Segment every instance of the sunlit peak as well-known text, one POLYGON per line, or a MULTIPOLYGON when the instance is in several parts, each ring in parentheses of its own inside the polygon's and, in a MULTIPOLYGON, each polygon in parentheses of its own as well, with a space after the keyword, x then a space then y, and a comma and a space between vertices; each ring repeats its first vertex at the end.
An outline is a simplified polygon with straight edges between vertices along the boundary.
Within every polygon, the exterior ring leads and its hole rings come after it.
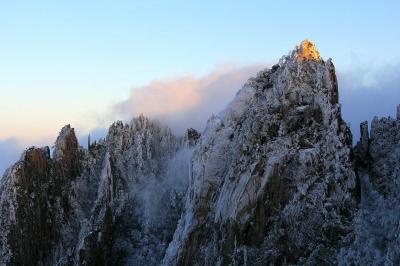
POLYGON ((318 61, 318 62, 322 60, 321 59, 319 52, 314 43, 306 39, 305 40, 301 42, 301 43, 297 48, 296 55, 296 59, 302 62, 303 61, 311 60, 318 61))

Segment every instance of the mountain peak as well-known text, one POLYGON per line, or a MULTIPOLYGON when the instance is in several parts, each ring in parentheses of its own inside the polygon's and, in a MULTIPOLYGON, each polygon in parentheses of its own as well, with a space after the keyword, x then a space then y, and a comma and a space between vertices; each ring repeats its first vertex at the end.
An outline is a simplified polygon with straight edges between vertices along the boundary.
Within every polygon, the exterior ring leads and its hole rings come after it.
POLYGON ((79 156, 79 145, 75 133, 74 129, 69 125, 67 125, 62 128, 58 137, 55 143, 55 147, 53 152, 53 156, 55 160, 62 163, 67 169, 71 176, 74 176, 78 172, 79 156))
POLYGON ((78 143, 77 138, 76 138, 74 129, 69 125, 65 125, 61 130, 55 144, 54 157, 57 160, 62 160, 69 156, 70 151, 71 152, 75 153, 74 152, 78 150, 78 143))
POLYGON ((306 39, 300 43, 301 44, 297 46, 295 50, 295 56, 297 60, 301 62, 306 61, 311 61, 309 60, 317 61, 317 62, 321 61, 320 53, 314 43, 306 39))

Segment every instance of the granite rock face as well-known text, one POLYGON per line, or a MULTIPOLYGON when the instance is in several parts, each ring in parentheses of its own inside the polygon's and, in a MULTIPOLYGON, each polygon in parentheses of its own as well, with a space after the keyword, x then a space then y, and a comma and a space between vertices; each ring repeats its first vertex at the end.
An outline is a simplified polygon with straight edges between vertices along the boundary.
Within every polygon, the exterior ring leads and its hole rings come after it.
POLYGON ((282 58, 279 64, 259 73, 257 77, 249 80, 226 109, 223 117, 211 117, 195 150, 191 162, 190 183, 185 205, 185 211, 164 259, 164 265, 255 265, 305 263, 317 264, 326 262, 335 263, 335 247, 340 245, 343 237, 351 230, 350 223, 356 208, 356 178, 351 161, 352 136, 348 127, 342 119, 338 102, 338 89, 333 63, 329 60, 325 62, 315 53, 304 54, 306 41, 289 55, 282 58))
POLYGON ((0 182, 0 265, 400 265, 400 193, 400 106, 397 118, 374 118, 370 132, 366 122, 362 123, 360 140, 353 150, 351 132, 342 118, 335 69, 331 60, 324 61, 313 43, 306 40, 271 68, 263 70, 247 82, 220 116, 212 115, 202 133, 190 128, 183 137, 174 135, 169 128, 142 115, 127 124, 116 122, 110 127, 107 137, 89 145, 88 149, 80 148, 73 128, 68 125, 62 129, 51 153, 48 147, 27 149, 19 161, 7 170, 0 182))

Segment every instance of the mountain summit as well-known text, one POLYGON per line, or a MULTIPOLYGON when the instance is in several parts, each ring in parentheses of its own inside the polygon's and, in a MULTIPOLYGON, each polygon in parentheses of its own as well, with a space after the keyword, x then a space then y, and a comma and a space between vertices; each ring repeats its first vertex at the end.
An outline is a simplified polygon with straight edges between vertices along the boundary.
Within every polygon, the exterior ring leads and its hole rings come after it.
POLYGON ((276 65, 259 73, 256 78, 251 78, 238 93, 236 97, 228 106, 223 117, 214 117, 209 120, 200 140, 193 153, 189 187, 186 200, 184 213, 163 262, 167 265, 245 265, 273 265, 303 263, 320 264, 326 261, 335 262, 336 247, 342 244, 341 240, 351 229, 350 223, 356 209, 356 177, 351 161, 351 132, 341 116, 335 72, 331 60, 322 61, 312 43, 305 41, 276 65))
POLYGON ((398 234, 400 167, 400 119, 373 119, 371 133, 363 122, 360 143, 353 149, 350 129, 342 117, 335 68, 330 59, 324 61, 313 43, 306 39, 288 55, 282 57, 277 65, 259 72, 256 77, 249 79, 220 116, 211 116, 203 133, 189 128, 185 136, 175 136, 168 126, 150 120, 142 115, 128 124, 118 121, 110 126, 107 137, 85 149, 79 146, 74 129, 67 125, 60 132, 52 158, 48 147, 27 149, 19 161, 7 170, 0 184, 0 265, 338 265, 385 265, 398 265, 400 261, 398 234))
POLYGON ((299 61, 312 60, 319 62, 321 59, 319 52, 317 48, 314 43, 306 39, 307 40, 302 41, 300 45, 296 47, 295 52, 296 57, 299 61))

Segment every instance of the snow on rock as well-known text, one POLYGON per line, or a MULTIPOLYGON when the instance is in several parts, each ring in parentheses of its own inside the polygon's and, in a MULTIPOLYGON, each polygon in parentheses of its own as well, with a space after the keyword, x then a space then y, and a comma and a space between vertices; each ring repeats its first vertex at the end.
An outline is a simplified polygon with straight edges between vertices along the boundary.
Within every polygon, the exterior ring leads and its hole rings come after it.
POLYGON ((348 240, 349 244, 343 247, 339 256, 342 265, 348 265, 352 263, 356 263, 362 265, 399 265, 400 263, 400 184, 400 120, 389 117, 379 118, 375 117, 372 122, 371 129, 368 133, 368 123, 364 122, 360 124, 361 135, 360 140, 354 149, 356 170, 361 178, 361 201, 360 208, 354 220, 354 233, 348 236, 348 240))
POLYGON ((183 199, 188 183, 189 159, 199 135, 195 130, 191 129, 186 140, 173 135, 168 127, 153 122, 142 115, 134 120, 128 125, 118 121, 110 127, 107 139, 91 144, 88 151, 79 146, 73 129, 68 125, 62 129, 56 141, 52 160, 49 148, 31 148, 26 151, 19 162, 9 169, 1 181, 0 192, 0 265, 81 265, 117 264, 136 265, 159 265, 168 246, 183 208, 183 199))
POLYGON ((338 265, 390 265, 392 266, 400 264, 400 207, 398 199, 390 197, 386 198, 378 192, 372 183, 370 182, 368 174, 364 174, 361 178, 361 186, 362 194, 360 208, 357 213, 353 222, 354 232, 348 235, 347 240, 347 245, 344 245, 338 255, 338 265))
POLYGON ((259 73, 256 77, 249 80, 226 109, 222 118, 211 117, 194 152, 191 162, 190 183, 185 205, 185 210, 163 262, 167 265, 258 265, 292 263, 319 263, 336 260, 336 247, 351 229, 349 225, 356 207, 356 200, 353 192, 356 186, 356 180, 350 159, 351 147, 351 134, 347 125, 341 118, 337 84, 334 67, 330 59, 326 62, 319 58, 317 52, 310 52, 315 60, 299 60, 299 50, 305 48, 296 48, 295 52, 281 59, 281 63, 259 73))
POLYGON ((161 260, 179 219, 182 206, 181 202, 187 186, 187 175, 189 158, 191 151, 184 147, 182 139, 174 136, 169 128, 150 121, 145 116, 132 120, 131 125, 126 125, 121 122, 116 122, 110 127, 105 146, 106 151, 100 176, 100 184, 90 220, 89 225, 83 233, 83 241, 79 248, 78 255, 79 263, 91 265, 98 264, 157 265, 161 260), (98 254, 107 254, 104 258, 98 254))

